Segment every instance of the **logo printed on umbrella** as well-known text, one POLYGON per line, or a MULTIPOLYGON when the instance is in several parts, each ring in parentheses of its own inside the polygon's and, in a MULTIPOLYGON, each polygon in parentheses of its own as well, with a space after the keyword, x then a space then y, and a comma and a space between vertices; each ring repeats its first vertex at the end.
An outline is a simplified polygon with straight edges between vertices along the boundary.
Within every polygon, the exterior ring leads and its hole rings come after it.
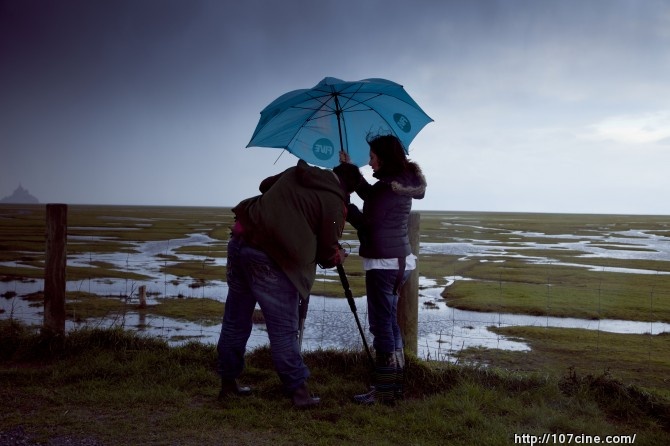
POLYGON ((321 160, 327 160, 333 157, 335 153, 334 147, 332 143, 329 139, 325 138, 321 138, 315 142, 312 149, 315 157, 321 160))
POLYGON ((394 120, 398 126, 402 131, 406 133, 410 132, 411 128, 411 124, 408 118, 405 116, 399 113, 395 113, 393 116, 394 120))

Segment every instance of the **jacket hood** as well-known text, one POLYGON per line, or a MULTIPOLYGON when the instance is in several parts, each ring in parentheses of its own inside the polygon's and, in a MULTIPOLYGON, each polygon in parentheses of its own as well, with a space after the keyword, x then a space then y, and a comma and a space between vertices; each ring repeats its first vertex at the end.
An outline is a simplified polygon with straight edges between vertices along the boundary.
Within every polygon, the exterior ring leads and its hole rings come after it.
POLYGON ((345 193, 336 174, 330 170, 308 165, 304 160, 299 160, 296 167, 296 172, 299 183, 306 187, 331 191, 339 196, 343 199, 346 198, 345 193))
POLYGON ((424 198, 427 185, 426 179, 417 163, 410 162, 407 169, 401 174, 393 178, 389 179, 392 190, 399 195, 408 196, 414 199, 420 199, 424 198))

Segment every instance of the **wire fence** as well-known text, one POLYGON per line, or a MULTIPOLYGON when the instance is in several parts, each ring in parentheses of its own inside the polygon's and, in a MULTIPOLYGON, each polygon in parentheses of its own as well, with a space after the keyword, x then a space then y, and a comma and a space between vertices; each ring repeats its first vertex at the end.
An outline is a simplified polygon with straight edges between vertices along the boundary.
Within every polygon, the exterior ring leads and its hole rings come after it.
MULTIPOLYGON (((535 294, 543 301, 543 315, 533 316, 507 313, 505 309, 507 299, 517 292, 517 288, 503 280, 487 283, 499 293, 499 305, 486 312, 465 311, 449 307, 441 296, 442 292, 454 283, 464 279, 455 273, 438 278, 419 277, 418 356, 423 359, 456 362, 459 353, 466 349, 486 348, 513 351, 529 351, 533 346, 519 336, 498 330, 513 327, 531 327, 535 329, 578 328, 586 330, 580 348, 605 360, 623 351, 625 344, 617 334, 636 334, 644 337, 642 354, 650 365, 667 342, 663 336, 670 333, 670 326, 658 311, 659 302, 668 302, 670 293, 657 287, 652 276, 646 286, 638 287, 635 296, 601 282, 598 287, 570 286, 557 282, 533 285, 535 294), (646 302, 638 321, 611 320, 603 317, 605 306, 627 306, 633 301, 646 302), (583 318, 558 317, 553 312, 559 297, 568 293, 582 312, 591 316, 583 318)), ((112 307, 101 315, 99 307, 93 313, 75 306, 66 323, 66 330, 118 326, 177 344, 193 340, 216 345, 220 328, 220 316, 212 316, 211 299, 224 304, 227 292, 225 278, 208 280, 178 277, 166 272, 184 260, 132 260, 129 256, 119 263, 119 255, 88 255, 68 258, 68 263, 93 270, 103 263, 116 265, 115 270, 125 273, 146 272, 150 269, 161 271, 153 274, 151 279, 118 279, 89 277, 67 283, 68 301, 77 301, 76 292, 84 292, 124 305, 112 307), (163 298, 183 300, 189 307, 189 317, 168 317, 151 308, 163 298), (139 286, 146 287, 148 310, 139 310, 139 286), (194 315, 202 315, 202 321, 193 321, 194 315)), ((363 345, 347 299, 318 296, 319 284, 338 280, 335 270, 320 270, 310 301, 303 339, 303 350, 330 349, 362 349, 363 345)), ((1 307, 0 319, 13 319, 39 327, 43 321, 43 280, 14 280, 0 283, 1 307)), ((204 256, 198 269, 205 277, 213 277, 222 272, 226 260, 215 260, 204 256)), ((269 343, 263 323, 255 324, 247 347, 254 348, 269 343)), ((365 296, 357 296, 355 300, 358 313, 370 345, 365 296)))

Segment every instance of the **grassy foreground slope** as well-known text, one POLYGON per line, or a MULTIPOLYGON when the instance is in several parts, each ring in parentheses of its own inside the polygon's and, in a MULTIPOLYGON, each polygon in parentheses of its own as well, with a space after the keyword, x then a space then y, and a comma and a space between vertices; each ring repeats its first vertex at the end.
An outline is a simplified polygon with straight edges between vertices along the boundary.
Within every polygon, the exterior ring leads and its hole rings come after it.
POLYGON ((311 389, 323 398, 322 406, 310 411, 295 411, 283 393, 271 363, 269 349, 261 348, 248 355, 247 368, 242 379, 254 387, 254 395, 248 398, 217 401, 218 381, 215 371, 216 352, 214 346, 192 343, 178 348, 117 329, 77 331, 62 338, 47 338, 18 324, 0 323, 0 433, 20 427, 36 441, 45 442, 54 437, 93 439, 104 445, 140 444, 219 445, 223 444, 286 445, 400 444, 411 445, 475 444, 514 445, 515 434, 575 434, 587 436, 625 435, 637 445, 667 445, 670 440, 670 401, 658 394, 623 384, 607 374, 582 376, 567 368, 560 377, 551 373, 517 372, 425 362, 409 358, 405 400, 392 407, 359 407, 350 401, 352 395, 366 390, 369 377, 367 358, 360 352, 324 351, 306 353, 305 360, 312 370, 311 389))

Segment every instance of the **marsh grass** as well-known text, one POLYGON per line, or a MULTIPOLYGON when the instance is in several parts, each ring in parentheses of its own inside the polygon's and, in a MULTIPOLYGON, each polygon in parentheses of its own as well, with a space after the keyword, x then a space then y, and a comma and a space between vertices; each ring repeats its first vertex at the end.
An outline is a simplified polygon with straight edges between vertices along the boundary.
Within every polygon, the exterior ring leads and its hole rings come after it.
POLYGON ((636 445, 665 445, 670 438, 669 400, 622 384, 607 374, 583 375, 567 368, 561 377, 543 373, 521 372, 424 362, 410 356, 407 362, 406 399, 393 406, 360 407, 350 402, 351 395, 365 391, 370 374, 366 357, 361 352, 323 351, 305 353, 305 360, 312 370, 311 390, 323 398, 322 406, 310 411, 295 411, 282 391, 267 348, 258 349, 247 355, 247 367, 241 378, 254 388, 254 396, 217 401, 216 353, 214 347, 195 343, 170 348, 163 342, 115 329, 75 331, 62 338, 46 338, 21 325, 0 323, 0 343, 0 431, 22 426, 36 441, 46 442, 50 438, 63 435, 93 438, 108 446, 131 444, 258 444, 287 445, 396 444, 419 445, 468 444, 512 445, 515 433, 571 432, 592 435, 636 434, 636 445))
POLYGON ((150 277, 146 275, 125 270, 121 270, 110 267, 102 267, 94 265, 90 267, 78 267, 68 266, 66 270, 66 275, 68 280, 77 281, 100 279, 125 279, 137 281, 141 281, 150 279, 150 277))
POLYGON ((226 268, 222 266, 216 266, 205 260, 206 261, 194 262, 180 262, 161 267, 160 272, 177 276, 178 277, 190 277, 203 283, 209 280, 219 280, 226 277, 226 268))
MULTIPOLYGON (((642 278, 628 277, 622 274, 608 273, 604 282, 592 280, 583 282, 573 281, 575 277, 566 272, 566 279, 571 283, 562 285, 542 283, 541 277, 523 273, 525 281, 519 281, 513 277, 515 271, 507 271, 509 275, 488 281, 460 281, 444 291, 442 295, 451 307, 466 310, 513 313, 561 317, 574 317, 588 319, 613 319, 639 321, 670 321, 670 306, 669 293, 654 287, 642 278), (537 278, 537 282, 532 282, 533 277, 537 278)), ((552 272, 556 273, 561 268, 557 268, 552 272)))
MULTIPOLYGON (((102 297, 91 293, 79 291, 68 293, 65 306, 66 317, 76 322, 83 322, 90 318, 106 318, 115 319, 126 312, 129 307, 125 298, 113 297, 102 297)), ((43 295, 40 300, 43 300, 43 295)))
MULTIPOLYGON (((202 298, 181 299, 161 298, 157 298, 158 304, 139 311, 178 320, 182 320, 195 322, 205 326, 212 326, 220 324, 224 310, 225 304, 214 299, 202 298)), ((255 320, 262 320, 259 310, 256 310, 255 320)))
MULTIPOLYGON (((156 305, 150 305, 144 308, 140 308, 137 301, 132 301, 122 296, 114 296, 102 297, 98 295, 84 292, 69 293, 66 303, 66 318, 78 322, 84 322, 90 318, 116 320, 131 312, 146 315, 160 316, 179 321, 185 321, 197 323, 204 326, 212 326, 220 324, 224 310, 225 304, 214 299, 206 298, 186 298, 182 299, 166 298, 156 298, 156 305)), ((254 310, 253 323, 264 323, 264 319, 260 310, 254 310)), ((33 297, 34 301, 41 304, 43 300, 41 293, 33 297)))
POLYGON ((493 349, 466 349, 458 353, 459 360, 469 364, 489 365, 515 371, 547 373, 555 376, 569 367, 581 375, 596 375, 607 373, 619 380, 663 395, 670 399, 670 380, 667 373, 670 368, 670 334, 623 334, 603 332, 592 330, 545 327, 520 327, 489 327, 490 331, 528 343, 532 351, 508 351, 493 349))

